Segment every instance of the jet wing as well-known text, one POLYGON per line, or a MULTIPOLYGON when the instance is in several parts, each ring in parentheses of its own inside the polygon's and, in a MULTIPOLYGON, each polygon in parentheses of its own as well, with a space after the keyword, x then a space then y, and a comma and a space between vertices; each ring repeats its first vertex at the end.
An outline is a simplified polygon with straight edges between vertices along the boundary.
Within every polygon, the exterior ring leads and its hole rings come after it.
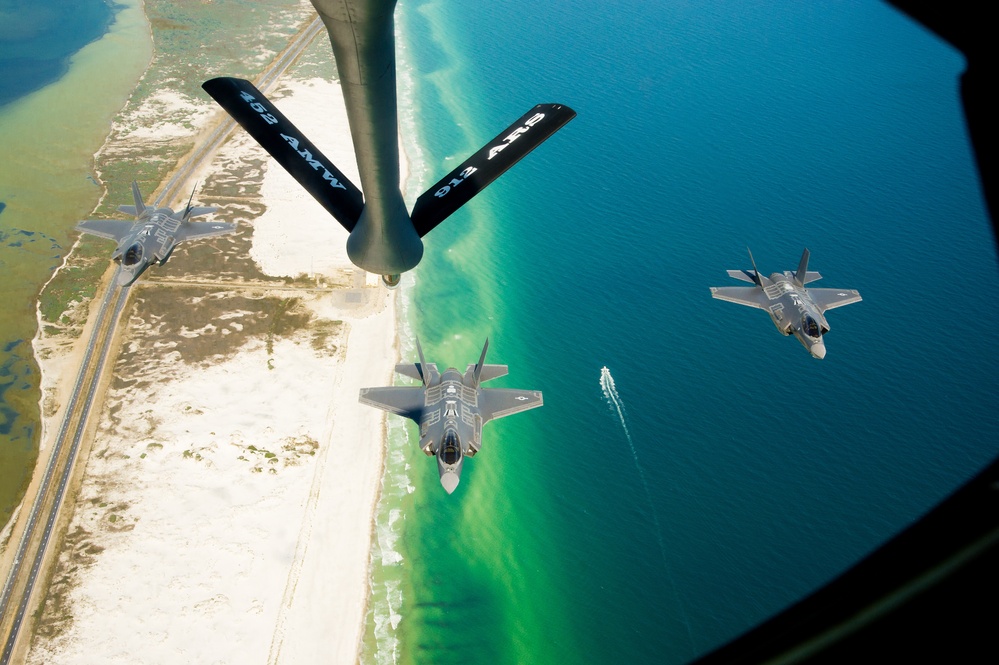
POLYGON ((522 411, 543 406, 543 397, 540 391, 509 389, 484 389, 481 393, 479 403, 480 413, 483 423, 499 418, 515 414, 522 411))
POLYGON ((858 291, 854 290, 825 288, 816 288, 814 289, 808 289, 807 293, 821 312, 861 301, 862 299, 858 291))
POLYGON ((770 301, 762 289, 754 286, 755 287, 710 287, 713 299, 714 298, 761 309, 768 309, 770 305, 770 301))
POLYGON ((79 231, 119 241, 126 237, 132 230, 135 224, 134 222, 121 220, 85 220, 78 223, 75 228, 79 231))
POLYGON ((363 404, 374 407, 412 419, 419 424, 425 402, 425 391, 422 387, 387 387, 365 388, 360 389, 359 401, 363 404))
POLYGON ((202 222, 187 222, 180 225, 175 234, 175 239, 179 242, 199 238, 225 235, 236 231, 236 225, 228 223, 202 222))

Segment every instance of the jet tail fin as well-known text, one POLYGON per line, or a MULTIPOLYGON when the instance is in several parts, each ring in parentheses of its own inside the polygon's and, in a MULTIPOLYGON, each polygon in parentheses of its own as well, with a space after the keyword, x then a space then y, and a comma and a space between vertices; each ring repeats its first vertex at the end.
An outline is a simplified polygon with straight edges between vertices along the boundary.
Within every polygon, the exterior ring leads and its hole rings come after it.
POLYGON ((751 250, 747 246, 747 251, 749 255, 753 268, 754 274, 754 282, 763 289, 762 277, 755 263, 751 250))
POLYGON ((133 195, 134 204, 138 214, 142 214, 145 210, 146 207, 144 203, 142 195, 138 186, 137 181, 133 180, 131 187, 133 195))
POLYGON ((810 253, 807 247, 803 251, 797 270, 795 272, 795 281, 798 282, 799 286, 804 286, 807 279, 807 269, 810 253))
POLYGON ((577 115, 572 109, 565 105, 548 103, 537 105, 421 195, 415 203, 411 217, 413 225, 420 237, 425 235, 577 115))
POLYGON ((418 338, 416 338, 417 349, 420 363, 418 368, 421 379, 425 387, 429 385, 429 376, 427 364, 418 338))
POLYGON ((133 206, 123 205, 117 206, 120 212, 138 217, 144 212, 146 208, 140 191, 137 182, 133 180, 131 187, 134 204, 133 206))
POLYGON ((182 220, 186 221, 194 217, 212 213, 217 211, 217 208, 213 207, 209 207, 193 206, 192 204, 194 195, 197 189, 197 183, 192 191, 182 216, 182 220))
POLYGON ((197 184, 195 184, 190 195, 189 200, 186 206, 183 214, 181 219, 187 219, 189 215, 192 208, 193 197, 195 193, 197 188, 197 184))
POLYGON ((400 374, 421 381, 425 387, 429 387, 431 383, 439 374, 436 363, 426 363, 418 338, 416 340, 419 362, 415 363, 400 363, 395 366, 395 371, 400 374))
POLYGON ((348 231, 352 231, 360 216, 364 205, 362 192, 340 171, 249 81, 230 77, 219 77, 202 83, 202 88, 284 168, 348 231))
POLYGON ((488 337, 486 340, 478 362, 473 369, 473 375, 474 385, 477 386, 481 383, 481 378, 484 365, 484 361, 487 353, 489 342, 488 337))

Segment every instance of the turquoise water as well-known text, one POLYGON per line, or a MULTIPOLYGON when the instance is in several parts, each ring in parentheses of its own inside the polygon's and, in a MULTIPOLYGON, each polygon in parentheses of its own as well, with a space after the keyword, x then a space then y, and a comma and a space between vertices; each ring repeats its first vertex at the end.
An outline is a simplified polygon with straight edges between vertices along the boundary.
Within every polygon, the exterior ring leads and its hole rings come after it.
POLYGON ((399 563, 376 567, 374 620, 381 629, 371 660, 417 662, 683 662, 729 639, 817 587, 923 513, 997 454, 997 305, 981 291, 996 282, 997 266, 957 96, 960 54, 881 3, 618 3, 587 1, 553 6, 515 0, 481 3, 403 2, 400 11, 416 76, 414 115, 431 182, 537 102, 562 102, 580 116, 431 235, 408 311, 430 361, 452 366, 474 361, 485 336, 491 337, 490 361, 510 364, 511 374, 495 385, 544 390, 545 408, 490 424, 454 495, 441 491, 433 465, 412 446, 391 461, 386 485, 396 487, 378 527, 399 563), (747 244, 764 272, 793 269, 807 244, 824 286, 860 289, 864 302, 831 312, 827 359, 816 361, 794 340, 781 337, 762 313, 711 299, 708 287, 730 284, 725 269, 748 267, 747 244), (377 583, 392 579, 391 623, 377 583), (616 386, 611 400, 599 384, 605 364, 616 386))

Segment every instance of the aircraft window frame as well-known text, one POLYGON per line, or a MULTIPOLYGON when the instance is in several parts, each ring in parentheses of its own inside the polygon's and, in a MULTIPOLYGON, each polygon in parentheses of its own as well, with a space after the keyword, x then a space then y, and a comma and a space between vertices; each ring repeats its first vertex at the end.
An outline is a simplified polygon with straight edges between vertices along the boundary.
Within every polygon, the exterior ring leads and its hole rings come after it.
POLYGON ((143 254, 143 250, 140 243, 134 243, 127 248, 122 257, 122 263, 127 266, 134 266, 141 262, 143 254))
POLYGON ((440 457, 443 463, 449 466, 453 466, 461 460, 462 455, 460 441, 455 431, 451 430, 444 434, 442 441, 440 457))
POLYGON ((822 334, 821 327, 816 320, 808 314, 804 314, 802 318, 802 330, 809 338, 817 340, 822 338, 822 334))

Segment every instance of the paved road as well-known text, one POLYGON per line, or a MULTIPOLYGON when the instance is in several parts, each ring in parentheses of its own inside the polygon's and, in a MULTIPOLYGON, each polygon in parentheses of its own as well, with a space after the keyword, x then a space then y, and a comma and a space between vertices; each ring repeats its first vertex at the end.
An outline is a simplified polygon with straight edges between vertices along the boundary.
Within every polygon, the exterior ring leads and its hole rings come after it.
POLYGON ((25 563, 30 560, 31 568, 25 585, 21 592, 13 623, 0 660, 4 665, 9 662, 38 573, 42 567, 43 557, 58 515, 58 510, 71 474, 75 457, 86 425, 86 421, 101 372, 107 357, 114 326, 108 326, 108 311, 112 312, 111 323, 116 322, 128 297, 128 287, 118 290, 113 287, 107 290, 98 312, 97 321, 86 349, 85 355, 36 500, 30 514, 28 524, 21 537, 14 563, 6 581, 0 601, 0 617, 5 617, 25 563), (42 536, 33 557, 28 554, 45 507, 49 508, 42 536), (75 414, 81 407, 82 412, 67 456, 62 454, 75 414), (54 496, 50 496, 53 480, 62 461, 63 467, 54 496), (80 398, 89 376, 92 379, 82 405, 80 398), (95 351, 98 358, 94 366, 95 351), (102 337, 104 329, 109 333, 102 337))
MULTIPOLYGON (((35 582, 43 569, 48 544, 53 535, 63 497, 73 472, 76 455, 86 429, 88 416, 109 354, 116 326, 130 294, 129 287, 117 288, 117 274, 104 295, 93 331, 41 484, 0 597, 0 626, 8 624, 10 609, 16 607, 0 660, 0 665, 7 665, 10 661, 28 608, 35 582), (64 450, 67 436, 73 430, 71 446, 64 450), (44 518, 45 525, 40 537, 36 532, 44 518), (58 475, 58 485, 53 488, 53 479, 58 475), (30 562, 30 570, 24 567, 30 562)), ((177 197, 179 188, 186 183, 190 176, 222 143, 237 125, 229 119, 223 121, 174 173, 160 193, 154 205, 177 197)), ((273 85, 323 28, 318 16, 294 37, 287 48, 281 53, 255 83, 264 92, 273 85)))

